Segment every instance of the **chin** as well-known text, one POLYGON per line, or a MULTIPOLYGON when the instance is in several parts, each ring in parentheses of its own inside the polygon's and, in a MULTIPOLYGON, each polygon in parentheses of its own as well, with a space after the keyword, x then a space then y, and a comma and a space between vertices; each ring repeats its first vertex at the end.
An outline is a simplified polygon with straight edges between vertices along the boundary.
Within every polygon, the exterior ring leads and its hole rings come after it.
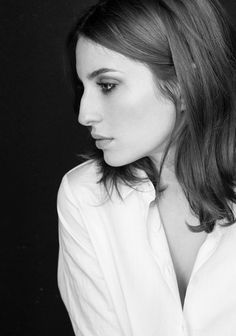
POLYGON ((119 167, 127 165, 139 159, 140 158, 125 158, 124 156, 120 155, 109 155, 108 153, 104 153, 104 161, 110 166, 115 167, 119 167))
POLYGON ((104 154, 104 160, 107 164, 108 165, 114 167, 119 167, 123 166, 127 164, 128 163, 124 162, 124 160, 113 159, 107 158, 104 154))

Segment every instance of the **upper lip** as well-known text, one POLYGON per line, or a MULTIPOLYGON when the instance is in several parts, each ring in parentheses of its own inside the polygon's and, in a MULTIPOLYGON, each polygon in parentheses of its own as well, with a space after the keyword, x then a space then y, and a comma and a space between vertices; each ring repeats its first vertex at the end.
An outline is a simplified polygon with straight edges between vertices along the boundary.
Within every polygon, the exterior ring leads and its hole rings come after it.
POLYGON ((91 132, 91 135, 93 138, 98 140, 99 139, 113 139, 111 137, 107 137, 97 134, 92 134, 91 132))

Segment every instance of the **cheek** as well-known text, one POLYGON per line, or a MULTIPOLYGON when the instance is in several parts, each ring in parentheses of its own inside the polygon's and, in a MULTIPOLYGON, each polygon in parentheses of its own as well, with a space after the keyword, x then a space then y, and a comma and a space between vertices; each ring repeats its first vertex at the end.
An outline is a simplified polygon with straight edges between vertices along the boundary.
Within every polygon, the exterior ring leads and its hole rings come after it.
POLYGON ((126 97, 121 100, 111 109, 110 118, 110 124, 117 133, 118 136, 125 135, 127 136, 126 140, 133 138, 135 142, 139 136, 140 140, 145 143, 149 139, 155 137, 159 138, 167 136, 173 129, 175 124, 176 112, 174 104, 170 101, 163 98, 158 98, 153 94, 140 95, 135 95, 126 97))
POLYGON ((107 120, 111 128, 112 127, 119 132, 119 134, 132 129, 138 131, 140 125, 147 117, 146 112, 145 114, 147 97, 141 92, 133 90, 134 91, 122 89, 112 102, 110 106, 108 106, 108 112, 106 115, 107 120))
MULTIPOLYGON (((127 112, 126 117, 121 119, 119 124, 114 124, 114 132, 116 136, 115 142, 113 147, 106 151, 104 151, 104 159, 108 165, 116 167, 129 164, 143 157, 154 155, 155 156, 163 152, 167 141, 174 127, 175 121, 175 112, 173 108, 162 110, 163 114, 153 114, 150 110, 145 112, 145 116, 139 114, 133 116, 130 110, 124 111, 122 112, 127 112)), ((135 112, 137 112, 136 108, 135 112)))

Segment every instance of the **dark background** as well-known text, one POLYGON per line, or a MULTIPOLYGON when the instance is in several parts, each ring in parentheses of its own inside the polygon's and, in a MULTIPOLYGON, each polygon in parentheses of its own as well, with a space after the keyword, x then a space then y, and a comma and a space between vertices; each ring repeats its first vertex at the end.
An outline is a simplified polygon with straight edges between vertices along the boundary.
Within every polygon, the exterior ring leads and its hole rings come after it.
MULTIPOLYGON (((63 175, 81 161, 75 155, 85 151, 87 140, 87 131, 78 124, 73 105, 73 97, 70 84, 65 49, 65 42, 69 32, 76 22, 82 9, 96 2, 95 0, 26 0, 22 1, 2 0, 0 4, 0 85, 1 165, 1 202, 0 269, 0 336, 29 336, 73 335, 71 325, 57 288, 57 257, 58 251, 56 197, 58 188, 63 175)), ((226 0, 222 2, 234 22, 236 15, 236 0, 226 0)))

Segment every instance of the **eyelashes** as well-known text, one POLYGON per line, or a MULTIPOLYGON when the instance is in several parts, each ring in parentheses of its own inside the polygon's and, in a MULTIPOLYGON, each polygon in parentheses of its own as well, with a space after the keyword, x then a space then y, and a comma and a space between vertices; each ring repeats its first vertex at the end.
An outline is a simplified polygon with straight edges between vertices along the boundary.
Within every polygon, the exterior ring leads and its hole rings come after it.
MULTIPOLYGON (((111 93, 115 88, 118 84, 112 83, 108 83, 110 82, 105 83, 97 82, 97 87, 98 85, 103 94, 107 95, 111 93)), ((76 86, 77 92, 77 93, 82 94, 84 91, 84 86, 82 82, 80 81, 78 81, 76 86)))
POLYGON ((117 85, 118 84, 110 83, 97 83, 97 84, 101 89, 101 91, 105 94, 109 94, 117 85))

